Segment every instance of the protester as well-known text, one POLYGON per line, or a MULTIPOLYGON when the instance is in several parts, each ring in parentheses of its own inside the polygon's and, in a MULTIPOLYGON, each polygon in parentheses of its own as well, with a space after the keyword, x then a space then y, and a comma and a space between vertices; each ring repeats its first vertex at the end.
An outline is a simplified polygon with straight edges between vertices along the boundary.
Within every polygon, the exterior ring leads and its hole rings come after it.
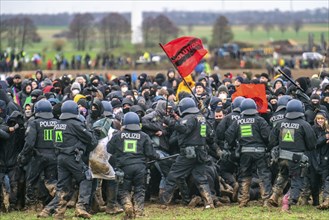
MULTIPOLYGON (((237 203, 243 208, 251 200, 261 200, 266 207, 277 205, 281 195, 285 194, 285 210, 296 204, 299 197, 309 200, 310 196, 319 209, 329 209, 328 201, 327 142, 327 127, 329 95, 328 79, 324 73, 321 78, 298 78, 296 85, 282 77, 271 78, 270 74, 252 75, 229 73, 221 81, 218 73, 207 76, 194 74, 188 75, 183 81, 171 67, 166 74, 159 73, 154 79, 149 73, 140 73, 137 83, 132 83, 133 78, 130 74, 111 80, 96 73, 76 76, 64 75, 54 79, 38 70, 33 78, 26 79, 18 74, 6 79, 7 89, 0 88, 0 181, 1 191, 10 194, 9 206, 5 211, 24 210, 40 210, 38 217, 63 217, 66 209, 73 202, 67 203, 71 198, 76 205, 76 215, 88 218, 93 214, 104 211, 112 216, 125 210, 128 218, 142 216, 147 210, 146 200, 168 205, 172 201, 178 201, 191 207, 200 206, 211 208, 220 206, 224 203, 237 203), (121 168, 125 173, 116 172, 118 178, 123 175, 124 181, 95 178, 92 182, 88 173, 88 157, 98 134, 93 124, 105 118, 109 120, 112 128, 117 132, 105 145, 112 155, 109 160, 112 168, 121 168), (280 156, 269 159, 270 149, 279 146, 279 152, 292 152, 312 165, 303 169, 297 159, 280 156), (236 91, 240 94, 246 84, 262 87, 262 96, 249 92, 236 97, 236 91), (136 141, 137 151, 125 152, 119 150, 125 142, 136 141), (3 188, 3 177, 9 177, 10 188, 3 188), (242 104, 245 98, 253 98, 252 105, 242 104), (299 175, 290 177, 288 172, 295 168, 299 175), (290 179, 291 186, 288 194, 285 187, 290 179), (130 192, 136 201, 131 203, 130 192), (318 197, 323 190, 323 201, 318 197), (56 157, 56 161, 49 160, 49 157, 56 157), (250 147, 258 152, 249 152, 250 147), (78 188, 77 196, 72 196, 78 188), (24 157, 31 159, 24 162, 24 157), (57 160, 57 171, 54 166, 57 160), (253 138, 247 136, 252 133, 253 138)), ((87 65, 91 61, 75 56, 74 65, 78 69, 78 63, 87 65)), ((291 70, 283 69, 292 77, 291 70)))

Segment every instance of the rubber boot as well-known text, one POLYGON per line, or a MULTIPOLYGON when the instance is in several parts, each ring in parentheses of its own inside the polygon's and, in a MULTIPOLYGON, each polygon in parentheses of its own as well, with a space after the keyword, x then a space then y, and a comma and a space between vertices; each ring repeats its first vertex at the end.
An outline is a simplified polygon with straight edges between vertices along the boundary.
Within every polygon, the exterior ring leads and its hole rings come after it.
POLYGON ((282 199, 282 206, 281 211, 285 212, 289 212, 290 209, 289 200, 290 193, 289 192, 285 194, 282 199))
POLYGON ((37 217, 40 218, 47 218, 51 216, 51 214, 50 210, 46 209, 44 209, 39 213, 38 212, 37 217))
POLYGON ((77 202, 78 197, 79 193, 79 190, 74 189, 72 192, 72 196, 70 200, 68 201, 67 206, 69 208, 74 208, 77 202))
POLYGON ((304 206, 310 205, 309 204, 309 197, 307 197, 303 195, 304 196, 301 196, 300 200, 299 205, 304 206))
POLYGON ((199 205, 202 201, 202 198, 200 196, 197 196, 193 197, 188 205, 188 207, 193 208, 194 208, 199 205))
POLYGON ((240 192, 238 200, 240 209, 242 207, 246 207, 249 201, 250 197, 250 193, 249 193, 251 182, 251 178, 246 178, 242 180, 240 184, 240 192))
POLYGON ((126 218, 130 219, 134 218, 134 213, 133 204, 131 200, 131 195, 129 194, 127 194, 123 196, 122 201, 125 213, 126 214, 126 218))
POLYGON ((124 212, 124 211, 117 202, 118 185, 116 181, 114 180, 109 180, 107 186, 106 195, 107 199, 106 203, 106 208, 105 212, 112 215, 117 214, 124 212))
POLYGON ((164 205, 168 205, 171 201, 173 197, 173 192, 169 192, 165 190, 164 189, 162 193, 161 191, 160 202, 160 203, 164 205))
POLYGON ((323 203, 321 203, 318 207, 317 205, 317 209, 324 210, 329 209, 329 197, 325 199, 323 203))
POLYGON ((182 198, 183 203, 184 205, 188 205, 189 204, 191 199, 190 198, 190 194, 188 186, 185 180, 186 179, 182 179, 177 182, 179 190, 180 190, 180 194, 182 198))
POLYGON ((201 195, 203 199, 204 203, 205 209, 214 208, 213 198, 212 200, 212 198, 210 189, 208 184, 202 184, 204 185, 199 185, 198 188, 201 195))
POLYGON ((275 192, 273 192, 273 193, 269 199, 268 198, 268 202, 271 206, 275 207, 278 207, 278 203, 279 195, 275 192))
POLYGON ((92 217, 92 215, 87 212, 86 207, 88 207, 89 206, 92 188, 92 181, 90 180, 84 179, 86 180, 81 181, 79 185, 79 196, 78 201, 76 205, 75 216, 78 217, 86 218, 88 219, 92 217))
POLYGON ((51 197, 55 197, 56 189, 56 182, 50 182, 52 183, 47 182, 46 181, 45 186, 49 193, 51 197))
POLYGON ((67 194, 64 192, 57 192, 58 196, 58 204, 55 211, 54 218, 55 219, 64 219, 64 215, 66 211, 67 207, 67 200, 66 202, 65 198, 67 194))
POLYGON ((237 202, 238 200, 238 196, 239 186, 238 182, 235 182, 233 186, 232 203, 233 202, 237 202))
POLYGON ((312 205, 315 206, 319 206, 319 195, 320 194, 316 193, 312 195, 312 201, 313 199, 312 205))

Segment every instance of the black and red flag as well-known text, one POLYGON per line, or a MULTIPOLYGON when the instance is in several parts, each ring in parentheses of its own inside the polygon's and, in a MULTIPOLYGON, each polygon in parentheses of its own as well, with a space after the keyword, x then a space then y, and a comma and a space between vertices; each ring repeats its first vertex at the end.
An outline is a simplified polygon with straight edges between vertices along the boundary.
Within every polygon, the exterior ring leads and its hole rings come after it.
POLYGON ((253 99, 256 103, 258 112, 261 113, 265 113, 267 112, 268 104, 266 94, 265 85, 263 84, 241 84, 236 90, 236 92, 232 94, 232 99, 233 101, 236 97, 240 96, 253 99))
POLYGON ((194 69, 198 64, 203 57, 207 54, 207 50, 203 48, 203 45, 201 39, 193 37, 184 36, 173 40, 168 43, 164 45, 159 44, 178 71, 181 76, 184 77, 188 76, 194 69))

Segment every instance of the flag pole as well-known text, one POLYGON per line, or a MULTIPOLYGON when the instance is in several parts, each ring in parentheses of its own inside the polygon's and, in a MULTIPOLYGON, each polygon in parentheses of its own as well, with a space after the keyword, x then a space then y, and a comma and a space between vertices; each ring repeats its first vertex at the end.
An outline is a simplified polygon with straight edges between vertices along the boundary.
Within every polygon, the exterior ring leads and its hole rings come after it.
POLYGON ((204 106, 202 100, 198 100, 196 96, 190 86, 186 81, 184 77, 182 77, 180 72, 175 64, 173 63, 168 54, 161 43, 159 43, 159 45, 165 53, 168 58, 176 70, 179 74, 180 76, 183 80, 185 84, 186 85, 197 102, 199 102, 200 106, 201 106, 200 109, 202 111, 203 111, 205 107, 204 106))

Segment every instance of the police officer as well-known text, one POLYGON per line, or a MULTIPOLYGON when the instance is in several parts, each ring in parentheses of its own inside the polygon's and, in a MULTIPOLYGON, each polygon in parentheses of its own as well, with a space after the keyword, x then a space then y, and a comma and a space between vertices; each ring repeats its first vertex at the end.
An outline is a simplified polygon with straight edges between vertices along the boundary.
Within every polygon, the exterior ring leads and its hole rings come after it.
POLYGON ((233 197, 232 197, 235 202, 238 189, 238 184, 235 179, 234 174, 235 174, 237 170, 235 150, 231 147, 228 146, 226 141, 225 140, 225 132, 233 122, 239 119, 240 119, 240 112, 241 114, 240 106, 241 102, 246 98, 243 97, 237 97, 233 100, 232 107, 232 112, 224 117, 224 118, 219 124, 216 129, 216 138, 215 142, 219 145, 222 151, 223 152, 219 152, 219 154, 223 154, 229 155, 229 158, 222 158, 220 162, 220 168, 221 175, 229 185, 233 187, 234 191, 233 197))
POLYGON ((58 152, 57 158, 58 168, 58 179, 56 192, 58 199, 58 205, 55 212, 55 217, 59 218, 63 218, 66 210, 68 199, 69 189, 71 185, 71 178, 73 176, 79 185, 79 197, 76 206, 75 215, 78 217, 89 218, 92 216, 86 211, 86 207, 89 205, 91 193, 91 186, 92 184, 90 171, 86 165, 81 159, 81 157, 85 152, 89 152, 94 149, 97 144, 97 141, 93 133, 88 130, 83 122, 78 118, 78 106, 72 99, 64 102, 61 108, 61 113, 60 120, 56 126, 55 126, 53 135, 55 143, 55 147, 58 152))
POLYGON ((19 156, 18 161, 24 162, 25 158, 29 158, 29 155, 34 155, 27 166, 26 179, 26 206, 32 208, 37 208, 34 207, 37 203, 35 188, 37 188, 38 181, 40 181, 40 176, 43 171, 45 188, 48 190, 50 196, 54 198, 55 192, 55 188, 57 180, 57 167, 55 151, 53 140, 53 130, 57 122, 52 113, 52 106, 50 102, 46 100, 41 100, 35 104, 35 118, 28 121, 25 137, 25 144, 23 149, 19 156))
POLYGON ((275 127, 276 123, 279 121, 284 119, 285 112, 286 110, 286 106, 289 101, 292 100, 292 97, 288 95, 282 95, 278 100, 277 106, 278 104, 278 106, 276 110, 273 114, 270 119, 270 125, 271 123, 272 127, 275 127))
MULTIPOLYGON (((108 214, 116 214, 121 213, 124 211, 117 201, 118 187, 118 181, 116 180, 103 180, 103 184, 105 184, 106 188, 106 208, 105 212, 108 214)), ((113 109, 111 103, 108 101, 101 101, 102 105, 104 109, 103 116, 107 118, 111 123, 111 127, 117 130, 120 130, 121 126, 121 124, 118 120, 113 117, 113 109)), ((110 163, 112 162, 111 160, 110 163)))
POLYGON ((129 112, 124 115, 123 122, 123 129, 114 135, 107 145, 108 152, 113 155, 115 161, 114 167, 122 170, 124 174, 124 178, 123 182, 119 187, 120 197, 127 217, 130 218, 141 216, 143 216, 144 206, 145 192, 146 164, 146 157, 153 159, 158 159, 159 155, 155 151, 152 145, 150 137, 145 133, 141 131, 140 124, 140 120, 137 114, 132 112, 129 112), (132 202, 131 193, 132 187, 134 191, 133 195, 134 203, 132 202))
POLYGON ((205 165, 208 160, 208 156, 206 148, 206 137, 209 130, 206 125, 206 120, 197 107, 195 101, 191 98, 186 97, 179 102, 178 109, 182 118, 180 118, 175 114, 176 123, 175 124, 175 130, 178 134, 178 143, 180 147, 180 154, 177 158, 170 171, 165 182, 164 192, 160 196, 160 202, 163 204, 169 204, 172 198, 176 185, 177 180, 183 178, 192 173, 192 175, 195 181, 199 191, 204 200, 205 208, 214 208, 213 201, 205 172, 205 165))
POLYGON ((263 192, 261 196, 264 201, 264 206, 267 205, 267 200, 271 194, 271 173, 268 167, 265 155, 268 142, 268 138, 270 131, 270 127, 266 121, 261 117, 258 114, 256 103, 252 99, 248 98, 243 100, 240 106, 242 116, 229 127, 225 134, 225 138, 230 146, 234 146, 237 140, 241 148, 240 152, 239 171, 240 171, 239 178, 240 191, 239 198, 239 207, 246 207, 251 195, 249 194, 253 173, 254 167, 256 167, 258 175, 263 185, 263 192))
POLYGON ((270 147, 279 146, 279 174, 273 188, 273 193, 269 199, 269 203, 274 206, 278 207, 278 198, 281 196, 290 176, 291 178, 291 182, 289 202, 289 207, 296 204, 299 198, 303 185, 304 178, 303 171, 307 169, 308 159, 304 153, 315 148, 316 142, 317 141, 316 136, 311 126, 304 119, 304 108, 301 101, 294 99, 287 103, 285 119, 277 123, 270 135, 270 147))

